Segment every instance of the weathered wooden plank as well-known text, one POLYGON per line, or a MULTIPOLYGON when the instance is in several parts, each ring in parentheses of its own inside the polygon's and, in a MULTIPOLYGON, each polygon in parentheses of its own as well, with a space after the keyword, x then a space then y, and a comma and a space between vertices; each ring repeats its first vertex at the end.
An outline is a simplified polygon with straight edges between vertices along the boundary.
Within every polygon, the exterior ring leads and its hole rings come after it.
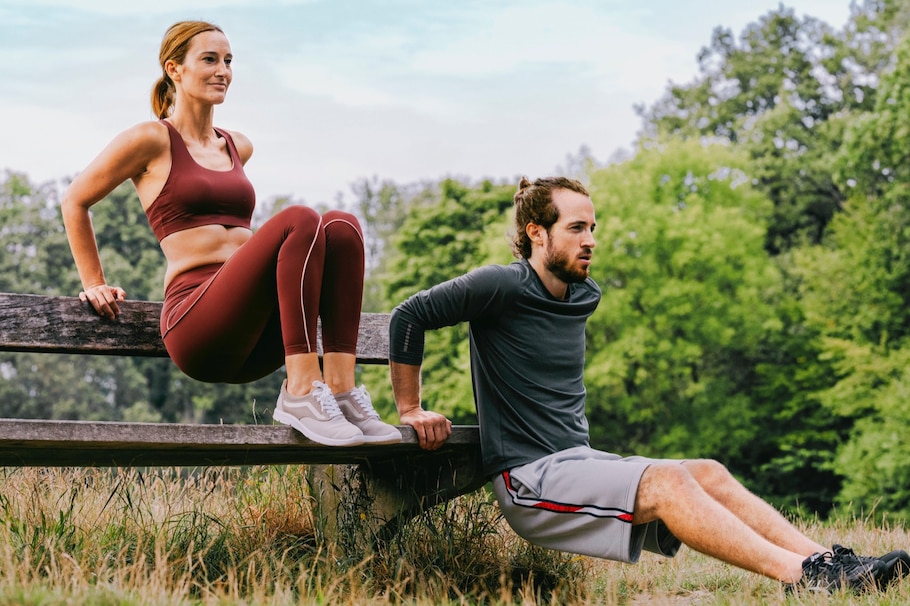
POLYGON ((158 326, 161 304, 141 301, 126 301, 121 305, 122 315, 114 322, 101 317, 76 297, 56 297, 22 294, 0 293, 0 349, 11 351, 26 351, 56 353, 75 353, 166 357, 158 326))
POLYGON ((413 427, 399 426, 403 439, 401 444, 341 447, 325 446, 309 440, 291 428, 281 425, 211 425, 164 423, 142 423, 0 419, 0 466, 45 466, 56 467, 79 466, 106 467, 235 465, 318 463, 354 464, 394 459, 404 460, 413 457, 432 457, 447 459, 458 453, 479 453, 479 432, 477 426, 455 426, 450 438, 442 448, 432 453, 420 450, 413 427))
MULTIPOLYGON (((121 304, 121 316, 113 321, 100 317, 76 297, 65 297, 7 293, 0 293, 0 350, 28 352, 167 357, 159 332, 160 302, 152 302, 128 300, 121 304)), ((388 364, 388 314, 364 313, 361 317, 357 356, 360 363, 388 364)), ((320 338, 318 351, 323 352, 320 338)))
MULTIPOLYGON (((383 540, 412 516, 430 506, 481 487, 487 480, 482 473, 479 431, 477 426, 456 426, 447 442, 437 451, 420 450, 413 427, 398 426, 404 440, 400 444, 329 447, 311 441, 284 425, 213 425, 0 419, 0 466, 95 467, 214 466, 276 464, 308 464, 310 480, 327 527, 350 526, 356 521, 363 540, 383 540)), ((127 301, 121 305, 122 314, 115 322, 100 317, 77 298, 0 293, 0 351, 167 357, 158 329, 161 302, 127 301)), ((362 314, 357 356, 360 363, 388 364, 388 314, 362 314)))

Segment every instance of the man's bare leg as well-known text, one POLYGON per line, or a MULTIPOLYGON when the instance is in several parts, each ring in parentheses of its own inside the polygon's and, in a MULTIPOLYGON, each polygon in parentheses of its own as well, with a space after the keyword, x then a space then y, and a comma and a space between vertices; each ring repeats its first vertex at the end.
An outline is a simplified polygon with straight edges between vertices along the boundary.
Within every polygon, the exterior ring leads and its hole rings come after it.
POLYGON ((640 524, 660 519, 679 540, 691 548, 741 568, 789 583, 798 581, 802 576, 802 563, 806 556, 775 544, 766 539, 705 491, 688 469, 676 463, 655 463, 646 470, 639 485, 634 514, 635 523, 640 524))
POLYGON ((771 505, 749 491, 729 473, 723 465, 713 460, 693 460, 682 463, 703 489, 724 507, 762 536, 774 544, 806 557, 814 553, 827 551, 831 548, 825 547, 805 536, 771 505))

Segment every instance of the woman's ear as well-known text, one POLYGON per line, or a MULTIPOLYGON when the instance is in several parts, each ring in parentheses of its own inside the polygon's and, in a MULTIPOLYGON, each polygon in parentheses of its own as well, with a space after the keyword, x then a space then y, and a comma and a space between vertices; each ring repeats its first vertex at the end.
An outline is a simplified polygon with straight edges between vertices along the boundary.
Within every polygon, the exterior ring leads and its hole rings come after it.
POLYGON ((175 61, 171 59, 166 61, 164 65, 164 71, 167 76, 173 81, 177 81, 179 74, 178 69, 179 65, 175 61))

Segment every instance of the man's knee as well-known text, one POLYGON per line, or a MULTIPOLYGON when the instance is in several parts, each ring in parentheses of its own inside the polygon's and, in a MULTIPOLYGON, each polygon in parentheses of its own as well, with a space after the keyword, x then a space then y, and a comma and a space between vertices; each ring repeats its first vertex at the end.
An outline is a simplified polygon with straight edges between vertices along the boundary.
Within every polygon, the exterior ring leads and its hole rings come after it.
POLYGON ((688 482, 692 480, 692 474, 689 469, 677 463, 669 461, 657 461, 649 465, 642 475, 640 486, 644 486, 644 490, 651 490, 655 489, 661 491, 670 490, 674 488, 680 488, 688 482))
POLYGON ((720 487, 730 482, 735 480, 727 468, 721 463, 712 459, 695 459, 691 460, 686 460, 683 465, 702 487, 720 487))
POLYGON ((678 463, 658 461, 650 465, 643 474, 639 483, 636 499, 634 517, 636 523, 643 523, 662 518, 667 509, 671 507, 681 499, 685 499, 687 494, 691 491, 698 488, 697 482, 688 469, 678 463))

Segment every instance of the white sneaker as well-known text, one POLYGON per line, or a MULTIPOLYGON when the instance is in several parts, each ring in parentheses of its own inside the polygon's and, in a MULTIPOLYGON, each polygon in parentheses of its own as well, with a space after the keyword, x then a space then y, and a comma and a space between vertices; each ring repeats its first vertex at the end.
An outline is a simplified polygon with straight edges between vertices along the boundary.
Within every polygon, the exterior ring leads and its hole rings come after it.
POLYGON ((335 395, 336 400, 346 419, 362 431, 365 443, 378 444, 390 444, 402 442, 402 435, 398 428, 382 421, 379 414, 375 410, 372 404, 370 396, 363 385, 357 388, 335 395))
POLYGON ((273 415, 274 420, 292 427, 314 442, 330 446, 348 446, 364 444, 364 434, 359 428, 346 420, 330 390, 325 383, 314 381, 312 391, 305 396, 292 396, 286 392, 287 380, 282 385, 273 415))

